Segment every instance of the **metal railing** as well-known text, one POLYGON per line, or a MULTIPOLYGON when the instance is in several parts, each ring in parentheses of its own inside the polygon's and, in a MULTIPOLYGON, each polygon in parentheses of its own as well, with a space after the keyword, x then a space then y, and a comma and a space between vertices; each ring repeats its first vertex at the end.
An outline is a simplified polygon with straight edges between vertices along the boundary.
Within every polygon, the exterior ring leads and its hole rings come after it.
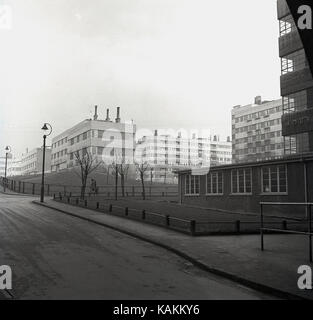
MULTIPOLYGON (((37 182, 32 182, 9 179, 0 178, 0 184, 3 185, 5 184, 7 189, 19 193, 34 195, 40 195, 41 188, 41 184, 37 182)), ((176 199, 178 196, 178 187, 165 185, 164 186, 147 184, 145 190, 145 197, 150 198, 171 198, 176 199)), ((56 193, 60 193, 64 196, 70 195, 71 196, 81 196, 81 186, 70 185, 52 184, 45 183, 45 196, 52 196, 56 193)), ((97 186, 97 192, 94 192, 88 185, 86 188, 86 196, 97 196, 107 198, 114 198, 115 194, 115 185, 97 186)), ((132 198, 141 197, 143 196, 141 185, 125 185, 124 194, 120 185, 118 187, 118 197, 132 198)))
POLYGON ((260 210, 261 216, 260 214, 261 220, 260 226, 261 246, 261 250, 264 251, 264 232, 273 232, 289 234, 296 234, 300 235, 307 236, 309 240, 309 259, 311 263, 313 261, 312 240, 313 233, 312 232, 312 209, 313 203, 301 203, 279 202, 260 202, 260 210), (293 206, 304 207, 306 210, 306 219, 302 220, 307 222, 307 232, 298 231, 294 230, 287 230, 287 222, 282 229, 270 228, 264 227, 264 206, 288 206, 292 207, 293 206))

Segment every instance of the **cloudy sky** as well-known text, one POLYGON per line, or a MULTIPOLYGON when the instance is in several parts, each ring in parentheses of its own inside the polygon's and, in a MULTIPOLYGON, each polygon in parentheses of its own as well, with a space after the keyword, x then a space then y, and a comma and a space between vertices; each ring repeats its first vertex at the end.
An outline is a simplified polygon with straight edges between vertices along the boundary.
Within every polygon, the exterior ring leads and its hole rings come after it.
POLYGON ((33 148, 41 145, 41 127, 44 122, 52 123, 55 135, 86 118, 90 118, 95 104, 99 105, 100 116, 105 118, 105 107, 121 107, 123 119, 135 121, 140 128, 209 129, 224 136, 231 134, 231 109, 234 105, 251 103, 256 95, 262 95, 264 99, 277 99, 280 94, 279 86, 280 66, 278 55, 278 24, 276 16, 276 0, 244 0, 230 1, 183 0, 0 0, 0 4, 10 5, 12 9, 13 24, 11 29, 0 29, 1 48, 0 53, 0 151, 9 143, 17 154, 28 148, 33 148))

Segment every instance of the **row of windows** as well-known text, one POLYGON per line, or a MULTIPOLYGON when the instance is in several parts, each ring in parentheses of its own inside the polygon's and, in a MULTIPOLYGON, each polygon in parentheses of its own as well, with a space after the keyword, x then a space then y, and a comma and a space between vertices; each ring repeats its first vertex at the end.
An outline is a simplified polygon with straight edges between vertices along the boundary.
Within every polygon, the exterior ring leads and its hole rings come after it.
POLYGON ((67 144, 67 137, 64 138, 52 144, 52 148, 55 148, 60 146, 64 144, 67 144))
MULTIPOLYGON (((253 125, 245 126, 238 128, 235 129, 235 133, 239 133, 252 131, 259 130, 269 127, 282 124, 281 123, 281 119, 280 118, 276 119, 258 123, 253 125)), ((235 128, 233 125, 233 129, 235 128)))
POLYGON ((248 143, 264 141, 265 139, 269 139, 282 136, 282 131, 275 131, 277 132, 273 132, 265 133, 261 135, 255 135, 243 138, 240 138, 233 141, 235 142, 234 144, 236 145, 244 143, 248 143))
POLYGON ((278 113, 282 111, 282 106, 278 106, 276 107, 270 108, 266 110, 261 111, 238 117, 237 118, 234 114, 233 119, 234 121, 235 119, 235 123, 245 122, 253 120, 259 119, 262 117, 268 116, 272 114, 278 113))
MULTIPOLYGON (((271 166, 262 168, 261 173, 262 193, 269 194, 287 194, 287 169, 285 165, 280 165, 278 166, 271 166)), ((235 169, 231 171, 231 194, 243 194, 252 195, 252 171, 251 167, 246 169, 235 169)), ((210 172, 206 177, 206 195, 224 195, 224 177, 223 172, 218 172, 210 172)), ((200 176, 186 175, 185 184, 185 195, 200 195, 200 176)))
POLYGON ((62 150, 51 155, 51 159, 56 159, 64 156, 67 155, 67 149, 63 149, 65 150, 62 150))

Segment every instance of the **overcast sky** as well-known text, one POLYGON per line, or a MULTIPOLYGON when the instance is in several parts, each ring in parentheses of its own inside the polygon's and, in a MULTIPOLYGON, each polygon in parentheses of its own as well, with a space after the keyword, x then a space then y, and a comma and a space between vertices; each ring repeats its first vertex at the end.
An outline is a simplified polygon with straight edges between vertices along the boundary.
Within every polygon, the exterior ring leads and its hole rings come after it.
POLYGON ((0 0, 0 3, 12 5, 13 27, 9 30, 0 30, 1 49, 0 54, 0 147, 2 151, 8 143, 18 153, 41 145, 41 127, 44 122, 52 123, 55 135, 86 118, 90 118, 95 104, 99 105, 100 118, 105 118, 105 108, 110 107, 115 112, 116 105, 121 107, 122 120, 135 120, 139 128, 210 129, 223 137, 231 134, 231 109, 234 105, 251 103, 256 95, 261 95, 265 99, 276 99, 280 97, 279 83, 280 65, 278 54, 278 25, 275 0, 240 0, 234 1, 180 0, 0 0))

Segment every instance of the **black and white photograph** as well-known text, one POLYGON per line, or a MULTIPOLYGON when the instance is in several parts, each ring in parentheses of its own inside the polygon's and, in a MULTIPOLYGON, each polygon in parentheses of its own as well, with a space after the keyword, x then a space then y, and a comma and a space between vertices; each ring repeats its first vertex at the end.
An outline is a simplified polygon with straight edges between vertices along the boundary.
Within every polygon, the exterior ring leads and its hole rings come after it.
POLYGON ((0 302, 19 300, 89 300, 101 300, 108 318, 123 319, 127 317, 159 319, 179 316, 191 319, 201 318, 211 302, 283 301, 313 300, 313 232, 312 228, 313 196, 313 1, 307 0, 54 0, 0 0, 0 302))

